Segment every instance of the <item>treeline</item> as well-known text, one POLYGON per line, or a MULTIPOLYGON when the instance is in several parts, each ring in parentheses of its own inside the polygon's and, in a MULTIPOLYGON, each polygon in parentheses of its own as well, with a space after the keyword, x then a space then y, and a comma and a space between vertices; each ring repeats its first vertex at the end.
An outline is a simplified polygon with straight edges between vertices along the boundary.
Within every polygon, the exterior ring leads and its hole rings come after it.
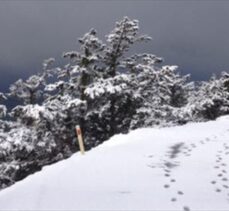
POLYGON ((0 188, 4 188, 34 172, 40 170, 42 166, 55 162, 68 157, 78 150, 75 132, 75 127, 78 123, 82 127, 85 145, 87 150, 100 144, 115 134, 120 133, 126 133, 133 129, 144 127, 167 126, 210 120, 229 113, 229 75, 225 71, 219 78, 213 77, 208 81, 196 83, 190 82, 188 75, 182 76, 177 71, 177 66, 162 66, 163 59, 152 54, 144 53, 130 55, 130 49, 135 43, 147 42, 152 39, 146 35, 140 35, 138 21, 124 17, 121 21, 117 22, 114 29, 106 36, 105 42, 98 38, 96 30, 92 29, 79 40, 80 50, 63 53, 63 57, 67 60, 66 65, 62 67, 55 67, 55 60, 51 58, 43 62, 43 70, 39 73, 30 77, 26 80, 20 79, 10 86, 8 93, 0 93, 0 118, 0 188), (17 99, 18 105, 9 111, 3 103, 7 100, 17 99))

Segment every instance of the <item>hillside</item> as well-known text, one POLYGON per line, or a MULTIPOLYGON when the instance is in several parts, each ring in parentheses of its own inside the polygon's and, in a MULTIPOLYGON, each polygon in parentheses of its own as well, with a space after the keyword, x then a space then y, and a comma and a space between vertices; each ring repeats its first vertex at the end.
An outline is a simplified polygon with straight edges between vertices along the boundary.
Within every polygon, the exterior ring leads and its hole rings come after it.
POLYGON ((126 135, 117 135, 98 147, 88 152, 83 156, 77 152, 70 158, 53 165, 45 167, 39 172, 32 175, 10 187, 0 192, 0 210, 122 210, 228 210, 229 204, 229 184, 228 180, 229 146, 229 116, 225 116, 213 121, 202 123, 192 123, 182 126, 159 129, 140 129, 133 131, 126 135))

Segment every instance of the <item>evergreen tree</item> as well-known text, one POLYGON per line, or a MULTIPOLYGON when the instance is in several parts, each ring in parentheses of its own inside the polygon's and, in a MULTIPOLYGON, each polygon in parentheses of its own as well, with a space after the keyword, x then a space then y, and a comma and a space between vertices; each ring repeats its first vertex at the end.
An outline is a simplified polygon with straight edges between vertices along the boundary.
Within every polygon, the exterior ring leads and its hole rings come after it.
POLYGON ((228 114, 229 112, 229 102, 228 81, 228 74, 223 72, 218 80, 215 75, 208 81, 201 82, 195 94, 192 98, 191 104, 192 102, 195 106, 193 110, 193 116, 198 120, 207 120, 211 119, 212 120, 222 115, 228 114))
POLYGON ((106 74, 105 77, 112 77, 116 76, 117 72, 125 53, 129 51, 130 47, 137 42, 142 41, 146 41, 151 40, 151 37, 150 37, 146 35, 139 35, 139 25, 137 20, 131 20, 127 17, 124 17, 121 21, 117 22, 115 27, 107 36, 107 45, 105 49, 104 62, 106 64, 106 68, 105 70, 106 74))
POLYGON ((98 39, 96 29, 92 29, 78 40, 80 45, 80 52, 73 52, 75 51, 64 53, 63 56, 65 58, 69 58, 70 62, 64 69, 59 72, 59 77, 68 77, 68 83, 72 84, 75 89, 74 91, 71 87, 70 94, 74 93, 75 97, 79 97, 83 101, 85 98, 84 90, 92 82, 95 77, 99 77, 99 65, 101 57, 101 54, 105 46, 100 39, 98 39), (75 93, 76 90, 79 93, 75 93))
POLYGON ((25 81, 24 81, 21 79, 17 80, 15 83, 10 86, 10 93, 7 95, 10 97, 14 97, 21 101, 24 105, 29 104, 34 104, 38 103, 41 99, 43 91, 42 90, 43 80, 41 76, 39 75, 33 75, 30 77, 25 81))

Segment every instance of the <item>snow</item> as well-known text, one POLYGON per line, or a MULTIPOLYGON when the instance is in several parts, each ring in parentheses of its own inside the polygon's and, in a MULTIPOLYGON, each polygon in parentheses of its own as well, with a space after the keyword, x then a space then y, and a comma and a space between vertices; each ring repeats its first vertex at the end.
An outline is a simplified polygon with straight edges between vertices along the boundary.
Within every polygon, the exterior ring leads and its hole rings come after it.
POLYGON ((67 101, 66 99, 67 108, 74 107, 75 106, 76 107, 80 105, 81 104, 86 104, 86 101, 82 101, 82 100, 75 98, 77 99, 69 100, 67 101))
POLYGON ((165 65, 167 66, 162 66, 163 71, 164 70, 168 70, 175 71, 178 69, 178 66, 174 65, 169 66, 165 65))
POLYGON ((45 91, 50 91, 51 92, 57 89, 65 84, 65 82, 61 80, 53 84, 49 84, 45 87, 45 91))
POLYGON ((53 165, 44 167, 41 171, 32 175, 10 187, 0 192, 0 210, 229 210, 229 183, 228 179, 229 147, 229 115, 213 121, 202 123, 192 123, 182 126, 163 128, 148 128, 135 130, 126 135, 116 135, 106 142, 83 155, 76 153, 70 158, 53 165))
POLYGON ((71 74, 75 74, 80 72, 80 66, 79 65, 75 65, 71 71, 71 74))
POLYGON ((25 142, 25 138, 28 134, 30 135, 35 131, 32 131, 25 127, 20 127, 22 128, 15 128, 13 129, 9 132, 8 133, 0 132, 0 152, 5 154, 9 153, 9 152, 17 149, 19 150, 26 149, 26 151, 30 152, 34 149, 33 144, 32 142, 31 144, 31 138, 29 143, 27 139, 25 142))
POLYGON ((112 78, 106 79, 100 79, 91 86, 85 89, 84 93, 92 99, 93 99, 102 95, 106 93, 110 94, 119 93, 123 90, 127 88, 126 82, 127 84, 130 80, 130 78, 125 74, 121 74, 117 76, 111 79, 112 78), (116 85, 114 83, 120 82, 118 81, 120 80, 125 81, 120 84, 116 85))

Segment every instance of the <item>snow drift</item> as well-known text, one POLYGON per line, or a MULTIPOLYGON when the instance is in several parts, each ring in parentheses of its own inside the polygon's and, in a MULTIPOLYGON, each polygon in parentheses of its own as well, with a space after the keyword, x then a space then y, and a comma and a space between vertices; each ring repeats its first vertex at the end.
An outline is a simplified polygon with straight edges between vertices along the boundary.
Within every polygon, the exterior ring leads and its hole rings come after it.
POLYGON ((229 183, 228 179, 229 147, 229 115, 206 123, 194 123, 181 126, 159 129, 139 129, 131 132, 127 135, 117 135, 98 147, 88 152, 83 156, 77 153, 70 158, 53 165, 45 167, 39 172, 32 175, 10 187, 0 192, 0 210, 186 210, 228 210, 229 204, 229 183))

